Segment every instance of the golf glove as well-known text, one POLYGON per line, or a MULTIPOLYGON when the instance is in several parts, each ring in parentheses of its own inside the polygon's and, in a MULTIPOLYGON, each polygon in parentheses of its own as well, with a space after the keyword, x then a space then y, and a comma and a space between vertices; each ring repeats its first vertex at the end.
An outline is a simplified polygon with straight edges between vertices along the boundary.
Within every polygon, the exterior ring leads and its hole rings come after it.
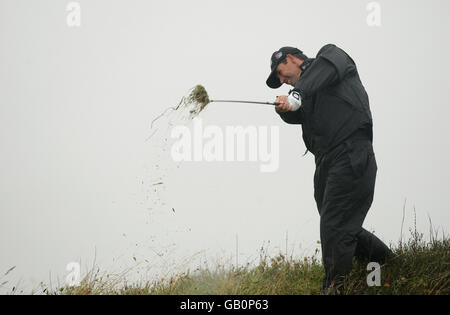
POLYGON ((300 108, 301 104, 301 96, 299 92, 294 90, 291 90, 289 93, 288 99, 289 103, 292 107, 292 110, 290 111, 296 111, 300 108))

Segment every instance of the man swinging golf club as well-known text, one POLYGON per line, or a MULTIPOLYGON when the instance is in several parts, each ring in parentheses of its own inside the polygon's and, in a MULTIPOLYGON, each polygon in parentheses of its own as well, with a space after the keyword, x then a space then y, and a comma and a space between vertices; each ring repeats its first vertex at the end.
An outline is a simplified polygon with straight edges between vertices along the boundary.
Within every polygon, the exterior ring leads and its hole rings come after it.
POLYGON ((381 263, 393 255, 390 249, 374 235, 361 227, 372 202, 374 193, 377 165, 372 145, 372 119, 368 96, 360 80, 356 65, 348 54, 333 44, 329 44, 322 47, 315 58, 308 58, 298 48, 284 47, 273 53, 271 60, 271 72, 266 82, 269 87, 275 89, 285 83, 293 87, 288 96, 278 96, 275 101, 281 104, 274 109, 287 124, 302 124, 302 136, 307 150, 314 154, 316 167, 314 178, 314 196, 320 216, 320 234, 325 275, 323 283, 323 293, 328 294, 342 293, 345 277, 351 270, 353 257, 381 263))

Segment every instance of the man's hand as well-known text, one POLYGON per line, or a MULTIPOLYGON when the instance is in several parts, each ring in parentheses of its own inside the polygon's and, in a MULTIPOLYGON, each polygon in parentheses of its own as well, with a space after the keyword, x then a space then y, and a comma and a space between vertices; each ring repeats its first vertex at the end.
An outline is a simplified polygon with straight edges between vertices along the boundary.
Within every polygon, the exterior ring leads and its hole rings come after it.
POLYGON ((276 102, 278 102, 281 104, 275 107, 275 108, 277 112, 281 112, 296 111, 300 108, 302 103, 301 96, 299 92, 295 90, 291 90, 289 96, 278 96, 276 100, 276 102))
POLYGON ((279 106, 278 104, 275 108, 276 111, 279 112, 287 112, 292 111, 293 107, 290 104, 288 100, 288 96, 278 96, 275 101, 276 102, 281 104, 279 106))

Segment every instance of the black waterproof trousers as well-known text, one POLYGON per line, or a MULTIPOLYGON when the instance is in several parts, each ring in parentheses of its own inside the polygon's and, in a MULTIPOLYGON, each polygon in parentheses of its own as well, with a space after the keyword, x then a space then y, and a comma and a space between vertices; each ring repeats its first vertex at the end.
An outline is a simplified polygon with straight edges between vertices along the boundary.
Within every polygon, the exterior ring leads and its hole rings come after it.
POLYGON ((351 270, 353 256, 371 261, 382 263, 387 256, 391 256, 392 252, 385 244, 374 235, 361 227, 373 200, 377 167, 371 140, 366 136, 358 133, 336 147, 316 162, 316 171, 314 177, 314 194, 320 216, 320 232, 323 262, 325 269, 325 278, 323 284, 324 292, 330 288, 338 289, 342 287, 344 278, 351 270))

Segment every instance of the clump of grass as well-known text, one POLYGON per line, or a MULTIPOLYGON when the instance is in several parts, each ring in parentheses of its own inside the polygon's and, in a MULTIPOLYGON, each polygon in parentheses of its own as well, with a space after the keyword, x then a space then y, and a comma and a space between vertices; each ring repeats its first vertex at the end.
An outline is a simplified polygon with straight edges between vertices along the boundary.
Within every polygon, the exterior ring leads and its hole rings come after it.
MULTIPOLYGON (((178 123, 186 123, 186 121, 189 121, 199 115, 210 102, 208 94, 205 88, 201 85, 197 85, 193 88, 192 88, 187 96, 183 96, 177 106, 173 107, 169 107, 165 110, 151 122, 151 129, 153 129, 154 123, 162 117, 167 115, 170 120, 175 119, 179 119, 178 123)), ((156 129, 151 136, 147 140, 152 137, 156 131, 156 129)))
POLYGON ((187 104, 194 104, 194 108, 190 110, 190 113, 194 116, 198 115, 206 106, 206 105, 210 103, 209 97, 206 90, 205 89, 202 85, 196 85, 192 90, 188 96, 187 99, 187 104))
POLYGON ((312 258, 299 261, 290 260, 281 254, 279 256, 263 260, 255 268, 250 266, 225 268, 224 266, 217 266, 214 270, 206 269, 202 269, 198 270, 192 274, 188 272, 184 274, 173 277, 167 281, 155 283, 149 294, 176 295, 182 294, 199 295, 209 294, 216 295, 272 295, 317 294, 320 290, 322 275, 322 268, 318 261, 312 258))
POLYGON ((429 242, 425 241, 423 234, 415 230, 410 232, 412 236, 407 242, 399 242, 397 248, 393 250, 394 254, 394 258, 389 262, 381 267, 381 287, 367 287, 366 278, 369 272, 366 268, 368 262, 357 264, 350 274, 348 283, 345 294, 378 294, 401 295, 446 295, 450 294, 450 239, 445 236, 440 240, 432 236, 429 242))
POLYGON ((81 281, 79 285, 75 286, 62 286, 53 291, 45 286, 42 287, 42 292, 49 295, 111 295, 124 294, 129 291, 126 276, 131 271, 129 270, 116 274, 112 274, 100 271, 99 267, 93 267, 81 281), (128 289, 124 291, 125 288, 128 289))

